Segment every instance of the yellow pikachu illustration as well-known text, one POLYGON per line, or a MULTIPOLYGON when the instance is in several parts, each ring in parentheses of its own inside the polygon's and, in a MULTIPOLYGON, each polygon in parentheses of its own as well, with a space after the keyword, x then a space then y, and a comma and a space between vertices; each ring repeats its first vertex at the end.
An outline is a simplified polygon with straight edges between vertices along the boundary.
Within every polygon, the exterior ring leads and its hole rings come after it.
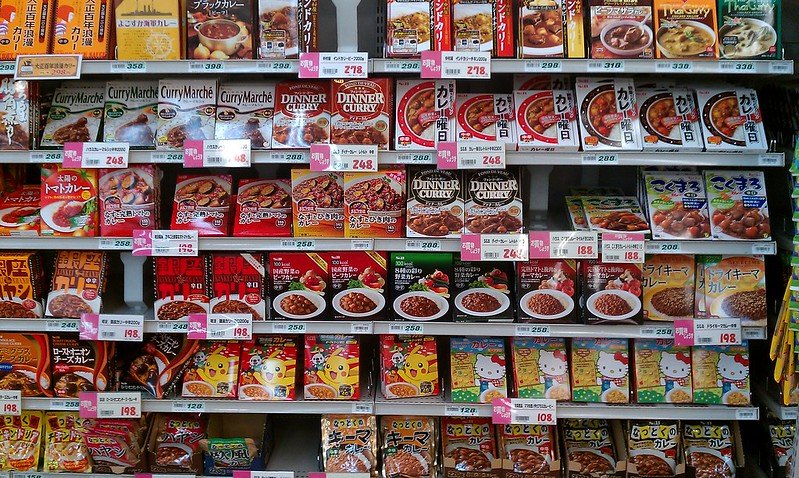
POLYGON ((358 383, 359 379, 359 373, 358 358, 354 357, 348 359, 341 356, 343 349, 338 348, 325 360, 324 367, 317 372, 318 377, 326 384, 338 389, 339 385, 347 385, 352 386, 358 383))
POLYGON ((237 357, 228 357, 222 354, 226 347, 222 346, 214 350, 206 357, 203 365, 195 371, 199 377, 204 381, 210 384, 217 393, 220 393, 220 384, 226 384, 221 387, 223 394, 229 388, 227 384, 235 380, 235 373, 230 373, 237 368, 237 357))
POLYGON ((437 364, 430 364, 432 357, 419 354, 418 350, 422 348, 420 344, 412 349, 410 353, 405 358, 403 366, 397 373, 404 381, 413 384, 418 388, 422 382, 432 382, 438 379, 437 364))
POLYGON ((270 354, 261 366, 260 373, 255 373, 255 378, 260 384, 270 386, 284 386, 288 387, 294 383, 294 369, 289 370, 286 361, 276 358, 274 358, 282 352, 279 349, 270 354))

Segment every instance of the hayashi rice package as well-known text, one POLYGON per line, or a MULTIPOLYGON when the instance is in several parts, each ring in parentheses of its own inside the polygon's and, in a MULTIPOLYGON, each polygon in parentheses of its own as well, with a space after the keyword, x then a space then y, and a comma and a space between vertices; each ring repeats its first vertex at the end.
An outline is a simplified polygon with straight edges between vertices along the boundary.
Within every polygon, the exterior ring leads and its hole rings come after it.
POLYGON ((653 476, 682 476, 684 469, 681 458, 681 436, 678 422, 674 421, 649 421, 633 422, 629 424, 628 447, 629 458, 628 469, 628 478, 647 478, 653 476))
POLYGON ((41 187, 33 184, 26 184, 20 188, 0 195, 0 211, 4 211, 0 219, 0 236, 39 236, 39 206, 41 195, 41 187))
POLYGON ((92 469, 91 458, 84 438, 85 430, 80 424, 81 420, 76 412, 46 412, 45 417, 45 430, 43 470, 48 473, 66 472, 71 473, 91 473, 92 469))
POLYGON ((322 459, 324 471, 328 473, 359 473, 376 475, 378 446, 376 417, 372 415, 322 415, 322 459))
POLYGON ((502 460, 502 467, 507 477, 526 478, 559 476, 560 464, 556 427, 548 425, 506 424, 497 427, 499 456, 502 460))
POLYGON ((605 78, 583 77, 576 80, 577 105, 579 114, 579 123, 583 150, 588 151, 613 150, 623 150, 640 151, 642 147, 639 119, 639 110, 633 80, 624 78, 605 78))
POLYGON ((39 254, 31 252, 22 252, 9 251, 0 253, 0 281, 4 285, 0 295, 0 317, 9 318, 38 318, 43 316, 44 311, 42 300, 45 291, 44 274, 39 254))
POLYGON ((54 334, 50 336, 53 389, 56 397, 72 397, 77 398, 82 391, 103 391, 110 390, 111 374, 113 370, 114 342, 77 340, 74 336, 54 334))
POLYGON ((298 353, 297 343, 295 337, 264 335, 244 343, 242 349, 238 393, 239 400, 294 400, 297 379, 299 378, 297 361, 298 353))
POLYGON ((305 341, 304 396, 306 400, 312 399, 337 400, 358 400, 360 396, 360 341, 357 336, 345 335, 305 335, 305 341))
POLYGON ((514 338, 511 345, 512 353, 512 370, 514 381, 513 389, 516 397, 523 398, 565 400, 571 400, 571 390, 567 348, 565 338, 538 337, 514 338))
POLYGON ((94 251, 59 251, 56 257, 54 271, 52 276, 51 289, 47 297, 45 315, 50 317, 71 318, 81 318, 82 313, 92 313, 99 314, 103 308, 102 296, 105 294, 108 270, 108 258, 106 252, 94 251))
POLYGON ((654 339, 650 340, 636 339, 634 343, 634 393, 637 403, 691 403, 693 391, 691 377, 692 373, 691 358, 691 352, 689 347, 674 346, 674 339, 654 339))
POLYGON ((81 54, 84 60, 104 60, 113 59, 114 43, 114 33, 112 29, 114 16, 112 12, 113 0, 56 0, 56 8, 53 31, 52 54, 81 54))
POLYGON ((380 420, 380 424, 382 441, 381 445, 383 472, 384 478, 435 478, 438 455, 437 450, 438 420, 432 417, 398 416, 382 416, 380 420))
POLYGON ((241 343, 237 341, 209 341, 201 343, 199 348, 194 354, 183 376, 182 397, 235 398, 239 372, 239 360, 241 349, 241 343))
POLYGON ((491 403, 494 399, 507 397, 506 360, 505 356, 504 339, 493 338, 451 337, 450 342, 450 369, 452 400, 456 402, 483 403, 491 403))
POLYGON ((148 446, 148 450, 150 457, 150 470, 154 472, 177 473, 202 473, 202 468, 201 452, 199 448, 200 441, 207 437, 207 419, 204 415, 192 414, 157 414, 154 418, 148 446))
POLYGON ((7 441, 5 449, 0 452, 0 471, 23 472, 34 472, 38 470, 39 459, 44 433, 44 414, 40 411, 25 410, 18 416, 7 415, 0 417, 0 436, 7 441))
POLYGON ((171 389, 175 380, 179 378, 190 360, 199 347, 198 341, 187 339, 185 334, 150 334, 143 344, 138 344, 120 352, 121 362, 121 376, 118 387, 122 391, 139 391, 146 392, 157 398, 163 398, 171 389))
POLYGON ((0 390, 19 390, 22 397, 52 396, 51 386, 50 355, 49 339, 47 334, 34 334, 0 333, 0 390))
POLYGON ((442 417, 441 433, 444 476, 459 476, 453 474, 469 470, 468 476, 475 478, 490 478, 495 477, 501 468, 501 460, 497 455, 497 447, 494 427, 489 417, 442 417))
POLYGON ((65 168, 57 164, 45 164, 41 165, 40 226, 41 236, 58 236, 93 237, 97 235, 98 221, 98 171, 93 169, 83 169, 65 168))
POLYGON ((691 348, 692 359, 693 403, 718 404, 741 406, 751 404, 750 381, 749 352, 747 342, 743 341, 741 345, 719 346, 695 346, 691 348))
POLYGON ((435 337, 430 336, 380 335, 380 344, 381 389, 385 398, 403 398, 439 395, 439 381, 438 358, 435 337))
POLYGON ((643 290, 643 312, 645 320, 655 320, 672 321, 676 319, 685 319, 694 318, 694 304, 695 264, 693 255, 671 254, 655 254, 646 256, 646 261, 643 266, 642 286, 643 290))
POLYGON ((716 476, 733 477, 737 476, 736 469, 736 464, 738 460, 738 448, 735 443, 740 440, 740 432, 734 427, 722 422, 699 422, 687 421, 682 424, 683 447, 685 456, 685 463, 689 476, 716 476))
POLYGON ((4 0, 0 14, 0 21, 5 27, 0 35, 0 61, 14 60, 18 55, 39 55, 49 53, 51 40, 55 0, 4 0))

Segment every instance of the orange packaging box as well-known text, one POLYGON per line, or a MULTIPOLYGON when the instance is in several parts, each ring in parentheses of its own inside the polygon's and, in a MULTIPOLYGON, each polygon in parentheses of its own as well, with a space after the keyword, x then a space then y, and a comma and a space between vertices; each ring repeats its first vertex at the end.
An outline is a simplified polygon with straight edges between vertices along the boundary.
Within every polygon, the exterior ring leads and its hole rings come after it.
POLYGON ((112 59, 113 44, 112 31, 113 14, 112 9, 112 0, 57 0, 52 52, 56 54, 82 54, 84 59, 97 60, 112 59))
POLYGON ((50 44, 52 18, 55 0, 3 0, 0 10, 0 60, 6 61, 15 59, 17 55, 47 54, 50 44))

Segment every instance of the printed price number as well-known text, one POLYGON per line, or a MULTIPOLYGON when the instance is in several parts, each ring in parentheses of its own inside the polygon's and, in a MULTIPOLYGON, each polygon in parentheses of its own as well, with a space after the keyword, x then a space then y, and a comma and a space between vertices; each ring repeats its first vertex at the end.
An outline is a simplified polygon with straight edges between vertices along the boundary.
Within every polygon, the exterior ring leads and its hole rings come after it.
POLYGON ((428 164, 436 162, 436 157, 431 153, 397 153, 397 162, 401 164, 428 164))
POLYGON ((776 242, 765 242, 763 243, 756 243, 752 245, 752 254, 765 255, 772 255, 776 254, 776 242))
POLYGON ((602 165, 619 164, 619 158, 618 154, 612 153, 604 153, 600 154, 584 154, 582 157, 582 164, 589 165, 602 165))
POLYGON ((410 334, 424 334, 424 324, 409 323, 407 324, 389 324, 389 333, 394 334, 401 334, 405 335, 410 334))
POLYGON ((280 241, 280 248, 286 250, 315 250, 316 247, 315 240, 311 239, 310 240, 292 239, 284 239, 280 241))
POLYGON ((783 156, 779 154, 759 154, 758 157, 758 166, 770 167, 773 166, 781 166, 783 161, 783 156))
POLYGON ((549 337, 551 334, 550 325, 544 325, 520 324, 515 326, 515 336, 520 337, 549 337))
POLYGON ((383 68, 385 72, 400 72, 417 73, 421 71, 421 65, 420 61, 416 60, 386 60, 383 64, 383 68))
POLYGON ((286 73, 296 71, 296 68, 292 62, 284 61, 261 61, 256 63, 256 71, 264 73, 286 73))
POLYGON ((646 338, 674 338, 674 331, 672 326, 642 326, 640 330, 640 336, 646 338))
POLYGON ((740 319, 732 318, 724 318, 720 319, 699 319, 693 321, 694 345, 736 345, 741 344, 742 338, 740 319))
POLYGON ((45 325, 45 332, 79 332, 79 320, 63 319, 65 320, 48 320, 45 325))
POLYGON ((440 78, 466 79, 488 79, 491 77, 490 52, 440 52, 440 78))
POLYGON ((13 62, 0 62, 0 73, 13 73, 15 70, 15 63, 13 62))
POLYGON ((206 406, 204 402, 200 401, 187 401, 179 400, 177 401, 173 401, 171 405, 171 411, 181 413, 202 413, 206 411, 206 406))
POLYGON ((644 263, 645 247, 644 234, 640 233, 602 233, 602 253, 603 261, 609 263, 644 263))
POLYGON ((277 322, 272 325, 272 333, 282 333, 305 334, 307 331, 307 324, 300 322, 277 322))
POLYGON ((4 390, 0 392, 0 415, 5 415, 18 416, 22 413, 21 395, 21 391, 17 390, 4 390))
POLYGON ((31 151, 29 157, 29 162, 34 163, 63 163, 63 152, 59 151, 55 152, 31 151))
POLYGON ((423 239, 407 239, 406 242, 406 251, 441 251, 442 249, 441 241, 434 239, 429 240, 423 239))
MULTIPOLYGON (((597 234, 594 232, 553 232, 549 232, 550 254, 550 258, 569 258, 578 259, 597 258, 598 245, 597 234)), ((535 233, 531 233, 531 247, 536 247, 536 243, 532 236, 535 233)))
POLYGON ((671 73, 688 73, 693 72, 693 62, 687 61, 658 61, 656 64, 656 72, 671 73))
POLYGON ((474 406, 467 406, 449 405, 444 406, 444 412, 445 416, 464 417, 475 417, 479 416, 479 411, 478 407, 474 406))
POLYGON ((132 238, 101 238, 99 244, 99 248, 102 250, 132 250, 132 238))
POLYGON ((201 61, 203 62, 194 61, 190 61, 189 64, 189 73, 212 72, 221 72, 225 70, 225 65, 223 62, 201 61))
POLYGON ((593 60, 588 62, 588 72, 624 72, 625 68, 625 60, 593 60))
POLYGON ((182 152, 154 152, 150 154, 151 162, 156 163, 183 163, 184 157, 182 152))
POLYGON ((557 60, 534 60, 530 61, 525 61, 524 68, 525 72, 558 72, 562 71, 562 62, 557 60))
POLYGON ((676 253, 680 253, 682 249, 680 242, 673 242, 651 241, 646 243, 645 247, 646 253, 658 253, 663 254, 676 253))
POLYGON ((111 73, 146 73, 147 69, 147 63, 143 62, 112 62, 110 69, 111 73))
POLYGON ((374 250, 374 241, 370 239, 365 239, 361 240, 350 240, 350 249, 354 251, 359 250, 374 250))
POLYGON ((725 61, 723 60, 719 62, 719 71, 726 73, 734 72, 747 73, 751 73, 756 71, 755 63, 751 62, 735 61, 725 61))
POLYGON ((186 320, 182 320, 178 321, 156 321, 156 328, 157 332, 166 333, 187 333, 189 328, 188 321, 186 320))
POLYGON ((79 400, 73 399, 51 399, 49 409, 56 411, 75 411, 79 410, 79 400))
POLYGON ((481 235, 481 260, 486 261, 496 260, 505 261, 526 261, 529 257, 529 240, 527 235, 519 234, 511 234, 507 235, 481 235))

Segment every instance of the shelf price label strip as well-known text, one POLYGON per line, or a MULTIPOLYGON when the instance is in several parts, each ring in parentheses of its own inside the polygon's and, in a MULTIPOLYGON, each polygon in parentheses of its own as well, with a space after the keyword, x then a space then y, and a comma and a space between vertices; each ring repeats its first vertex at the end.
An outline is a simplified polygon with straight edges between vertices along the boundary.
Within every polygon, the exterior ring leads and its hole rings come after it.
POLYGON ((551 258, 566 259, 592 259, 597 258, 598 250, 598 237, 596 232, 560 231, 531 231, 529 235, 529 257, 535 259, 547 259, 551 258))
POLYGON ((557 416, 556 401, 553 399, 527 399, 499 398, 492 401, 492 423, 501 425, 508 424, 524 424, 557 425, 557 416))
POLYGON ((79 325, 79 339, 84 340, 126 341, 141 342, 143 339, 143 333, 144 317, 141 315, 127 315, 83 313, 79 325))
POLYGON ((674 333, 675 345, 680 346, 709 345, 736 345, 741 344, 742 336, 740 319, 736 318, 720 318, 716 319, 682 319, 674 321, 674 333))
POLYGON ((188 324, 188 339, 201 340, 251 340, 252 336, 252 314, 190 314, 188 324))
POLYGON ((141 393, 137 392, 80 392, 79 397, 79 413, 81 418, 141 418, 141 393))
POLYGON ((62 54, 47 54, 43 55, 17 55, 14 73, 14 80, 51 80, 80 79, 81 73, 82 55, 62 54))
POLYGON ((491 79, 491 52, 455 52, 433 51, 423 51, 421 61, 421 77, 432 79, 446 78, 451 79, 491 79))
POLYGON ((198 231, 144 230, 133 230, 133 256, 197 256, 199 247, 198 244, 198 231))
POLYGON ((470 261, 527 261, 529 256, 529 236, 525 234, 463 234, 461 238, 461 256, 463 260, 470 261))
POLYGON ((506 151, 504 142, 489 141, 483 142, 442 142, 437 144, 436 158, 439 169, 505 169, 506 163, 506 151))
POLYGON ((368 54, 364 52, 301 52, 299 60, 299 78, 303 79, 322 78, 368 78, 368 54))
POLYGON ((315 171, 358 172, 373 172, 377 171, 378 161, 378 150, 376 145, 344 145, 322 144, 312 144, 310 150, 310 170, 315 171))
POLYGON ((251 141, 248 139, 228 139, 226 140, 186 140, 184 144, 183 165, 188 168, 213 167, 251 167, 251 141))
POLYGON ((127 168, 129 159, 129 143, 115 142, 111 143, 89 142, 68 142, 64 144, 64 151, 62 165, 67 168, 127 168))

